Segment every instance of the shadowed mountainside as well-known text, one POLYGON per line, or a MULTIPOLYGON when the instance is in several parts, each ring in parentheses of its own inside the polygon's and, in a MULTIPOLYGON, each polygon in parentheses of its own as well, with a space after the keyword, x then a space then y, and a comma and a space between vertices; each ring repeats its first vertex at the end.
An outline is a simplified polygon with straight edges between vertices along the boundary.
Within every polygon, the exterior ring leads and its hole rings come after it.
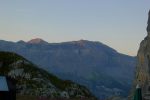
MULTIPOLYGON (((96 100, 96 99, 86 87, 80 85, 68 80, 62 80, 55 76, 42 69, 38 68, 37 66, 33 64, 29 61, 22 57, 14 53, 6 52, 0 52, 0 75, 4 75, 10 77, 16 81, 16 85, 17 97, 21 98, 18 100, 23 100, 21 99, 31 97, 35 98, 40 97, 51 98, 56 99, 54 98, 65 99, 81 99, 81 98, 85 99, 96 100)), ((27 99, 30 100, 32 99, 27 99)))
POLYGON ((31 40, 32 42, 33 43, 21 41, 14 43, 16 42, 10 42, 1 40, 0 43, 0 50, 5 51, 12 51, 17 53, 21 55, 30 60, 42 68, 58 76, 63 79, 68 79, 76 82, 86 86, 98 97, 101 98, 105 98, 112 95, 116 95, 127 96, 128 94, 129 88, 130 90, 132 80, 134 76, 135 64, 136 62, 134 57, 133 57, 118 53, 117 51, 99 42, 96 42, 84 40, 67 42, 59 43, 51 43, 43 42, 44 40, 38 39, 31 40))

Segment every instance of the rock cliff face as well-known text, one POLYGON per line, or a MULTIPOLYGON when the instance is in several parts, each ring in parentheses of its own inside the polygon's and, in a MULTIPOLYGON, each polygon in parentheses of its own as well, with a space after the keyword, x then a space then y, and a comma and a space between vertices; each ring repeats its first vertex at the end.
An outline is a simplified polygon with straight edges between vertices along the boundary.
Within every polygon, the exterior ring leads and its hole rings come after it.
POLYGON ((148 15, 149 15, 148 21, 147 32, 148 34, 146 38, 141 42, 140 47, 138 53, 138 62, 136 72, 136 77, 135 84, 133 85, 139 84, 141 86, 142 90, 143 99, 146 100, 150 100, 150 10, 148 15))

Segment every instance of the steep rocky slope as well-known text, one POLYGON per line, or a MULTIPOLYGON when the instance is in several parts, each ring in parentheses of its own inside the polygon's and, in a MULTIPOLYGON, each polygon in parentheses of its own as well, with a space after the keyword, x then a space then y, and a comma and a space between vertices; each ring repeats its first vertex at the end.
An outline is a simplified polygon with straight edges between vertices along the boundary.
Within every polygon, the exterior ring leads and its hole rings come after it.
POLYGON ((143 99, 146 100, 150 100, 150 11, 148 15, 149 15, 148 21, 147 32, 148 33, 145 39, 141 42, 140 47, 138 53, 138 62, 136 70, 136 78, 134 84, 134 85, 132 93, 134 93, 134 90, 137 84, 139 84, 141 86, 142 90, 143 99))
POLYGON ((22 95, 35 96, 39 96, 53 98, 84 98, 92 100, 95 100, 95 97, 91 94, 89 90, 83 86, 80 85, 66 80, 62 80, 51 74, 39 68, 35 65, 30 62, 24 58, 14 53, 6 52, 0 52, 0 75, 4 75, 12 78, 16 80, 17 95, 22 95))
POLYGON ((83 85, 87 86, 96 96, 100 98, 104 98, 113 95, 120 95, 124 96, 128 95, 128 92, 131 86, 131 83, 134 76, 135 62, 135 58, 130 56, 124 55, 119 53, 115 50, 102 43, 98 42, 91 41, 85 40, 75 41, 60 43, 51 43, 35 42, 41 40, 39 39, 30 40, 33 42, 28 42, 20 41, 16 43, 12 42, 4 41, 0 40, 0 50, 5 51, 12 51, 17 53, 28 59, 38 65, 42 68, 58 76, 63 79, 67 79, 72 80, 83 85))

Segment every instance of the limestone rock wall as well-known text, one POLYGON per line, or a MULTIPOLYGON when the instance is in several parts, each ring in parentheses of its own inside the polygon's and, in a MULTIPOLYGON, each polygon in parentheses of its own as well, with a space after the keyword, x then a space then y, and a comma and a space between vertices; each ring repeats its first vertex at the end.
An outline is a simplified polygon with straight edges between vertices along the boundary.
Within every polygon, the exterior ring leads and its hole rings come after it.
POLYGON ((141 42, 139 50, 137 56, 138 64, 137 62, 136 73, 136 79, 135 77, 132 93, 132 98, 135 90, 136 85, 139 84, 142 89, 143 100, 150 100, 150 12, 149 10, 148 19, 147 32, 148 34, 142 42, 141 42))

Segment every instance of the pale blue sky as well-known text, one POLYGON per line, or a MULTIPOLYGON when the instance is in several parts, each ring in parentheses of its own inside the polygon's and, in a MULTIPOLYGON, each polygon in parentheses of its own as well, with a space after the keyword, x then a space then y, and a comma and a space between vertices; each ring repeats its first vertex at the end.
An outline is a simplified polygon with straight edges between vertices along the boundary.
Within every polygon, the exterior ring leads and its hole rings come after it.
POLYGON ((140 41, 143 40, 146 35, 146 27, 148 11, 150 8, 150 0, 0 0, 0 39, 5 40, 14 41, 23 40, 27 41, 33 38, 41 38, 49 42, 59 42, 77 40, 83 39, 95 41, 99 41, 115 49, 119 52, 126 54, 132 55, 136 55, 138 50, 140 41))

